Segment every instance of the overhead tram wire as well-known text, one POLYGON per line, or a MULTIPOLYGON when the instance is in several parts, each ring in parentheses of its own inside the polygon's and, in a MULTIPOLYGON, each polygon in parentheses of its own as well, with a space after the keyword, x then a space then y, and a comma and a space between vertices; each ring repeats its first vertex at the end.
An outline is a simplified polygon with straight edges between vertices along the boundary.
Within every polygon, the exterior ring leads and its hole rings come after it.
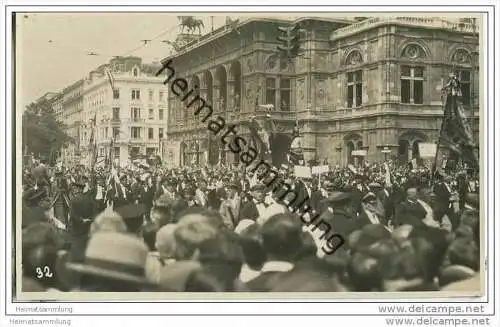
POLYGON ((70 53, 74 55, 80 55, 100 57, 106 57, 110 58, 123 57, 130 55, 143 48, 150 44, 153 41, 173 31, 178 26, 176 25, 161 32, 152 38, 147 43, 143 42, 141 45, 134 48, 126 52, 119 56, 103 53, 99 51, 95 50, 84 50, 66 46, 55 41, 51 39, 46 42, 52 45, 61 48, 65 51, 70 53))
POLYGON ((167 34, 168 34, 178 27, 178 25, 174 25, 174 26, 168 29, 161 32, 152 38, 147 40, 150 42, 143 42, 141 45, 130 50, 121 55, 120 57, 124 57, 130 55, 152 43, 154 41, 167 34))

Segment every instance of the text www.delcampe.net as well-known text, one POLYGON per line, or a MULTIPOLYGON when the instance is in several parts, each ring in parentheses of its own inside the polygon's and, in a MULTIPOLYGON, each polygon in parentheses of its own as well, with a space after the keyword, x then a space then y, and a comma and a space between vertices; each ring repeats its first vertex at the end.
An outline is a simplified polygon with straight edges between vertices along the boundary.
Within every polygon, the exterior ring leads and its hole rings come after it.
POLYGON ((480 316, 485 314, 485 306, 468 304, 458 305, 439 305, 441 304, 429 305, 416 304, 411 306, 399 305, 384 305, 378 307, 378 313, 390 315, 401 315, 401 317, 385 318, 386 325, 391 326, 419 326, 423 325, 428 326, 440 325, 447 326, 486 326, 490 325, 490 318, 485 318, 480 316), (476 316, 477 317, 460 317, 456 314, 476 316), (402 317, 405 315, 420 315, 420 317, 402 317))

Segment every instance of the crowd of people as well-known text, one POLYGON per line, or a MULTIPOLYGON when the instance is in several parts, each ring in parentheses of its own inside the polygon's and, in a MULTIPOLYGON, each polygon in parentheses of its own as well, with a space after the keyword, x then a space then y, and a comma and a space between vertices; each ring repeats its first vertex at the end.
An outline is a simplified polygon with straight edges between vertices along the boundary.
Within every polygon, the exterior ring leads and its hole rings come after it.
POLYGON ((478 172, 466 170, 443 171, 433 176, 428 168, 415 168, 389 161, 360 167, 331 167, 328 173, 306 177, 295 176, 294 170, 284 167, 278 172, 283 181, 281 194, 264 182, 258 174, 237 166, 161 168, 143 167, 87 169, 83 167, 59 168, 52 172, 41 165, 24 171, 23 183, 22 240, 22 291, 27 292, 141 292, 335 292, 480 290, 479 185, 478 172), (299 216, 291 202, 304 200, 324 224, 299 216), (343 236, 333 251, 325 251, 332 234, 343 236))

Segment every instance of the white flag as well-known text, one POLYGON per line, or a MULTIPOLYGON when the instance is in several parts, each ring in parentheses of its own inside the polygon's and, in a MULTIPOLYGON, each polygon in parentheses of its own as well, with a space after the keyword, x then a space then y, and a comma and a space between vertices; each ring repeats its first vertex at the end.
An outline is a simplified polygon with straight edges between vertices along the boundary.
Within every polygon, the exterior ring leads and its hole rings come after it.
POLYGON ((115 90, 114 81, 114 77, 110 70, 107 68, 106 67, 105 72, 106 74, 109 82, 113 91, 115 90))

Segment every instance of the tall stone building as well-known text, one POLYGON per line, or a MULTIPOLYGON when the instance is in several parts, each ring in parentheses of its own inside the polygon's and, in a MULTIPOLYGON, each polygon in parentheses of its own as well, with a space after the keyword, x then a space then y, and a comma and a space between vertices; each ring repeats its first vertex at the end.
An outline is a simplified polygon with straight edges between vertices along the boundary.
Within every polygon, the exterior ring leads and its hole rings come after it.
MULTIPOLYGON (((253 116, 259 118, 267 114, 260 108, 274 107, 272 115, 279 130, 290 132, 297 121, 303 136, 306 160, 316 159, 334 164, 344 165, 354 160, 353 154, 366 153, 363 160, 378 161, 389 155, 404 162, 418 156, 418 143, 437 141, 443 113, 441 88, 447 82, 449 73, 456 70, 463 85, 464 104, 477 140, 479 129, 479 89, 478 30, 473 23, 463 21, 451 22, 439 18, 395 17, 348 20, 304 17, 295 21, 255 18, 222 27, 189 43, 163 61, 172 60, 177 76, 186 78, 190 88, 198 89, 200 96, 213 106, 214 114, 225 118, 227 123, 237 125, 253 116), (281 58, 277 50, 278 27, 292 23, 301 24, 303 54, 290 62, 281 58)), ((210 136, 205 123, 201 122, 179 97, 170 92, 169 100, 168 137, 178 145, 179 164, 198 163, 234 162, 239 159, 210 136)), ((245 135, 248 131, 241 127, 238 133, 245 135)))
POLYGON ((166 136, 165 132, 167 115, 167 89, 163 84, 163 79, 154 75, 160 68, 159 64, 144 64, 140 57, 118 57, 90 72, 83 82, 83 110, 81 119, 82 131, 80 135, 80 146, 83 158, 89 158, 89 144, 91 136, 91 119, 96 118, 96 139, 99 157, 98 161, 102 162, 110 153, 112 157, 121 163, 129 162, 129 155, 135 156, 140 155, 149 156, 158 155, 161 150, 162 139, 166 136), (113 92, 106 70, 112 73, 114 85, 113 92))

